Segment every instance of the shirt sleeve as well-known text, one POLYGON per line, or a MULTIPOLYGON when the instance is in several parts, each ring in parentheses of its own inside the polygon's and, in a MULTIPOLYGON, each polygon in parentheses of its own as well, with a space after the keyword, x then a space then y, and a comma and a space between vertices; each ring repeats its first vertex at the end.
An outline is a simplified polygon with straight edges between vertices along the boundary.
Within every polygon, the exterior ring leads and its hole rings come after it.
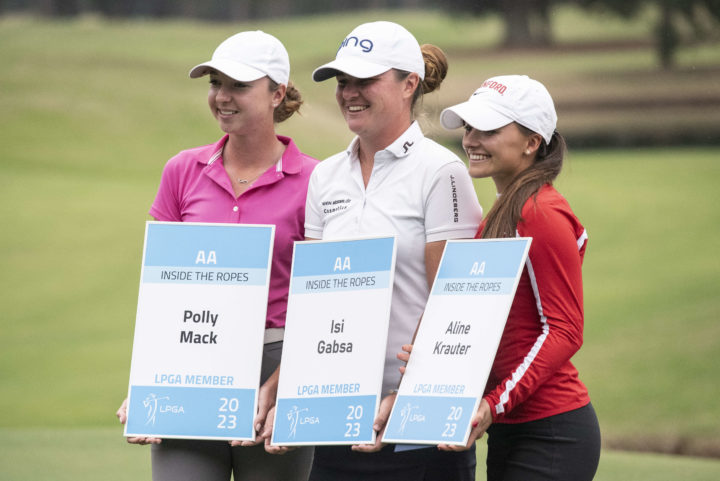
POLYGON ((157 193, 154 201, 150 209, 149 214, 159 221, 168 221, 181 222, 182 218, 180 204, 180 177, 177 172, 177 163, 172 158, 168 161, 164 167, 157 193))
POLYGON ((578 351, 582 344, 584 320, 581 264, 582 260, 581 254, 585 248, 585 235, 577 237, 576 222, 572 213, 553 206, 540 207, 531 201, 522 214, 523 219, 518 226, 518 234, 523 237, 533 237, 526 266, 538 311, 542 330, 520 365, 516 366, 509 375, 485 396, 492 409, 494 418, 499 414, 509 412, 528 398, 578 351))
POLYGON ((319 210, 319 192, 320 184, 318 180, 318 173, 319 169, 316 168, 311 175, 308 187, 308 191, 306 199, 305 216, 305 237, 313 239, 323 239, 324 224, 322 215, 319 210))
POLYGON ((479 203, 470 177, 465 166, 461 161, 447 163, 438 169, 431 181, 425 203, 425 222, 426 242, 431 242, 451 239, 472 238, 476 233, 482 217, 482 209, 479 203))

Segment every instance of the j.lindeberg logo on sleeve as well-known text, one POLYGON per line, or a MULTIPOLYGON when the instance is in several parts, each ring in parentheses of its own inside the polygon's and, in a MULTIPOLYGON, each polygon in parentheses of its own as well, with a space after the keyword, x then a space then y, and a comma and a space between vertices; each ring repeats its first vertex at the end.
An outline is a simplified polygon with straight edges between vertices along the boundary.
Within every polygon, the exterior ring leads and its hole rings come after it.
POLYGON ((352 201, 348 198, 339 199, 324 201, 321 202, 322 206, 323 214, 330 214, 341 211, 346 210, 350 205, 352 201))
POLYGON ((373 42, 369 39, 358 39, 358 37, 350 36, 343 40, 338 49, 338 53, 343 47, 359 47, 364 52, 366 53, 371 52, 374 46, 373 42))
POLYGON ((458 200, 456 184, 455 177, 452 175, 450 175, 450 182, 452 198, 453 210, 453 222, 458 224, 459 220, 459 215, 458 200))

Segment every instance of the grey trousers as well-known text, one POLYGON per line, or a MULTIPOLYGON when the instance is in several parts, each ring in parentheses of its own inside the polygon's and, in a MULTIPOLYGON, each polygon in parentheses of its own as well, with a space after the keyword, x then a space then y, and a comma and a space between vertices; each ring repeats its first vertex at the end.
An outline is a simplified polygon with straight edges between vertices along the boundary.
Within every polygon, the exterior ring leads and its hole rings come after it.
MULTIPOLYGON (((151 446, 152 472, 152 481, 228 481, 232 472, 234 481, 307 481, 313 457, 313 447, 300 448, 283 455, 273 455, 266 453, 262 445, 250 447, 232 447, 225 441, 184 440, 178 439, 163 439, 162 444, 151 446)), ((283 342, 275 342, 264 346, 261 378, 263 383, 279 365, 283 342)))

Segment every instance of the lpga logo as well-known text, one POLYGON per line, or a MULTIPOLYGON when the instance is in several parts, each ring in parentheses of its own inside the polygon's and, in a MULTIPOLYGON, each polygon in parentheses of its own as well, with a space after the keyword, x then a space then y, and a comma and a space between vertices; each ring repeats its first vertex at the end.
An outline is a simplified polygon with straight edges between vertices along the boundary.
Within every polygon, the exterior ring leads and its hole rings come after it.
POLYGON ((142 401, 143 405, 147 410, 147 416, 145 424, 154 426, 157 418, 157 413, 184 414, 184 409, 182 405, 173 405, 166 403, 160 403, 161 401, 170 400, 169 396, 158 397, 155 393, 151 393, 142 401))
POLYGON ((419 406, 414 406, 408 402, 401 410, 401 418, 400 433, 404 433, 405 428, 408 423, 421 423, 425 422, 425 415, 420 413, 415 413, 412 411, 419 409, 419 406))
POLYGON ((155 393, 150 393, 143 401, 143 405, 147 410, 147 415, 146 424, 154 425, 156 420, 156 416, 158 408, 158 402, 162 400, 169 400, 168 396, 158 398, 155 393))
POLYGON ((296 435, 298 425, 307 424, 318 424, 320 421, 318 417, 306 414, 309 410, 308 408, 299 409, 297 406, 293 406, 287 413, 287 418, 290 423, 290 427, 289 438, 294 439, 296 435))

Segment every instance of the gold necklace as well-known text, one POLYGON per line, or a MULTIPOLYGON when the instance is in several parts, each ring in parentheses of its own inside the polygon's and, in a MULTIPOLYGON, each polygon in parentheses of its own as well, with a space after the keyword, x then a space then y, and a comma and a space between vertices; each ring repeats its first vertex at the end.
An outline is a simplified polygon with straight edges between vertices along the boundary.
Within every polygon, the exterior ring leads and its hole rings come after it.
MULTIPOLYGON (((237 178, 235 179, 236 183, 245 185, 255 181, 256 180, 266 171, 268 170, 269 166, 262 170, 257 174, 254 177, 246 179, 241 178, 237 178)), ((223 145, 221 155, 224 155, 225 145, 223 145)))
POLYGON ((256 175, 252 178, 246 179, 238 178, 237 177, 236 182, 240 184, 247 184, 254 181, 262 175, 267 169, 265 169, 258 174, 256 175))

